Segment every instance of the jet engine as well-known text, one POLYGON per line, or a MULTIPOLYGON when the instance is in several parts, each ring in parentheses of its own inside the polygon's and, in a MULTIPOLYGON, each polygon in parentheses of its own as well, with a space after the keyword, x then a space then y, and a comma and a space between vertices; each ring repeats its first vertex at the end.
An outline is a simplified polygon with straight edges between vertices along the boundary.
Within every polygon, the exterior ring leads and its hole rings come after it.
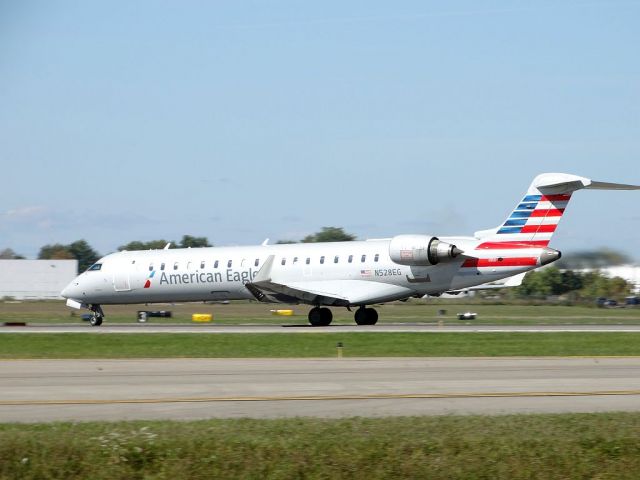
POLYGON ((389 253, 392 260, 396 263, 409 266, 426 266, 435 265, 439 263, 456 257, 463 252, 454 245, 440 240, 436 237, 424 235, 399 235, 392 238, 389 245, 389 253))

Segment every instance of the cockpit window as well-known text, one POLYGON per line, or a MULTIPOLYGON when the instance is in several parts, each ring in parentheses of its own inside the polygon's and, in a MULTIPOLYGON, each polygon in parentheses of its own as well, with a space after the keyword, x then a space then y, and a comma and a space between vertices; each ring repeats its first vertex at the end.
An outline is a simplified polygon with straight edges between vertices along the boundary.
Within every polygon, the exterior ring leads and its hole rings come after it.
POLYGON ((102 265, 101 263, 98 263, 94 264, 87 269, 90 271, 97 271, 101 270, 102 265))

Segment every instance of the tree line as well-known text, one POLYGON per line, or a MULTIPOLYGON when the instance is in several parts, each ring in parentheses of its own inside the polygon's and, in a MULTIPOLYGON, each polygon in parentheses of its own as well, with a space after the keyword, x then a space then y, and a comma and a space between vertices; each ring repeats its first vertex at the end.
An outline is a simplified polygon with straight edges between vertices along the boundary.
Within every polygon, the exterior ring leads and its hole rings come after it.
MULTIPOLYGON (((345 232, 342 227, 322 227, 320 231, 306 236, 299 241, 300 243, 332 242, 351 241, 356 240, 356 236, 345 232)), ((299 242, 298 241, 292 240, 280 240, 275 243, 282 244, 291 244, 299 242)))
POLYGON ((570 301, 591 301, 597 298, 607 298, 620 300, 632 294, 634 285, 620 277, 608 277, 597 270, 582 272, 571 270, 561 270, 554 266, 530 272, 525 276, 521 285, 511 289, 506 289, 508 297, 518 299, 545 299, 551 296, 564 296, 570 301))
MULTIPOLYGON (((38 259, 78 259, 78 271, 84 271, 102 256, 96 250, 92 248, 86 240, 82 239, 68 244, 57 243, 44 245, 38 253, 38 259)), ((196 248, 213 246, 206 237, 199 237, 188 235, 183 235, 182 239, 178 242, 162 239, 146 241, 132 241, 118 247, 119 251, 128 251, 158 249, 163 249, 168 243, 177 248, 196 248)), ((299 241, 303 243, 320 242, 349 241, 356 240, 356 236, 345 233, 342 227, 323 227, 319 232, 308 235, 299 241)), ((0 251, 0 259, 26 259, 9 248, 0 251)), ((282 240, 276 243, 297 243, 296 241, 282 240)))

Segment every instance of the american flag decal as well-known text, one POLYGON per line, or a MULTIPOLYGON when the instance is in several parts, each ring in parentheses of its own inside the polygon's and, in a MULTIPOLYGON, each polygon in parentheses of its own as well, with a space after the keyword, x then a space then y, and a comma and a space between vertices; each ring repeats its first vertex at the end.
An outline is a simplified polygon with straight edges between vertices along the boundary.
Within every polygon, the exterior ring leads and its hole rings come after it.
POLYGON ((406 260, 412 260, 414 256, 413 255, 413 251, 411 250, 400 250, 400 255, 401 259, 406 260))
POLYGON ((370 277, 372 275, 372 271, 370 270, 364 270, 364 269, 360 271, 362 277, 363 276, 370 277))

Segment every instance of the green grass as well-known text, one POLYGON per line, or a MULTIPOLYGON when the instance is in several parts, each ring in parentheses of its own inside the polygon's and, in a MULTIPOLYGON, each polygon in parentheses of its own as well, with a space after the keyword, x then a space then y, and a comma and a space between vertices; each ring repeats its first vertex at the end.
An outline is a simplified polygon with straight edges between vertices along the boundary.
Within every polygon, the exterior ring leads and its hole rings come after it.
MULTIPOLYGON (((447 301, 439 300, 426 302, 416 301, 398 302, 377 306, 381 323, 435 323, 442 320, 445 324, 461 324, 455 314, 471 310, 479 314, 473 324, 519 325, 550 324, 640 324, 640 308, 601 308, 578 306, 544 305, 493 305, 467 301, 447 301), (438 315, 438 310, 447 310, 445 315, 438 315)), ((212 313, 215 324, 306 324, 309 307, 303 305, 287 306, 238 301, 227 304, 207 304, 197 303, 170 305, 125 305, 104 307, 108 323, 135 323, 137 310, 172 310, 174 317, 169 319, 151 318, 150 323, 191 323, 191 314, 196 313, 212 313), (292 308, 296 314, 291 317, 273 316, 270 310, 279 308, 292 308)), ((0 302, 0 322, 18 321, 32 323, 83 323, 78 314, 87 312, 70 309, 61 301, 29 301, 20 303, 0 302)), ((333 308, 334 324, 354 324, 353 313, 343 308, 333 308)))
POLYGON ((28 425, 0 424, 0 479, 37 479, 263 479, 394 479, 398 478, 547 480, 552 479, 637 479, 640 471, 640 413, 612 413, 602 414, 420 417, 370 419, 358 418, 334 420, 306 419, 269 420, 216 420, 184 422, 61 423, 28 425))
POLYGON ((76 334, 0 334, 0 358, 170 358, 181 357, 204 358, 210 357, 229 358, 267 357, 276 358, 313 357, 335 357, 337 342, 343 342, 344 356, 359 357, 490 356, 551 356, 640 355, 640 333, 564 333, 321 333, 299 334, 76 334))

